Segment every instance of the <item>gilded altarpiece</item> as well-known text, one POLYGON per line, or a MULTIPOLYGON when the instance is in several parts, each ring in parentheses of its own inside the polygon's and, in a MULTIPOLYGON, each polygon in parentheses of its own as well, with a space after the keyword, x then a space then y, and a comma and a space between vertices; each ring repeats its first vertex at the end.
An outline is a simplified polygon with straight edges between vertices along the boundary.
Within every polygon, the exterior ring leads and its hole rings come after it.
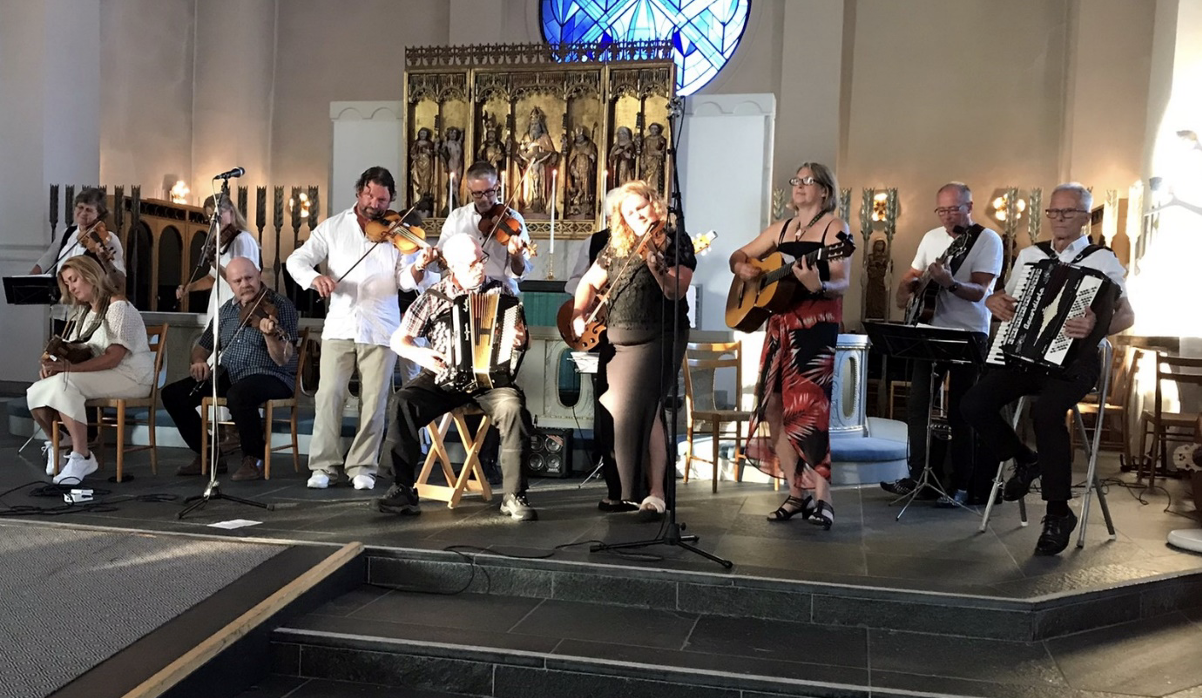
POLYGON ((398 188, 398 206, 415 207, 428 218, 423 226, 429 236, 437 236, 448 211, 471 201, 463 180, 470 164, 483 159, 497 167, 503 200, 522 214, 534 239, 549 238, 554 215, 556 238, 583 239, 600 227, 605 192, 631 179, 647 179, 665 193, 672 171, 668 109, 674 95, 675 71, 669 42, 621 42, 608 44, 529 45, 494 45, 410 48, 406 52, 404 97, 407 108, 404 186, 398 188))

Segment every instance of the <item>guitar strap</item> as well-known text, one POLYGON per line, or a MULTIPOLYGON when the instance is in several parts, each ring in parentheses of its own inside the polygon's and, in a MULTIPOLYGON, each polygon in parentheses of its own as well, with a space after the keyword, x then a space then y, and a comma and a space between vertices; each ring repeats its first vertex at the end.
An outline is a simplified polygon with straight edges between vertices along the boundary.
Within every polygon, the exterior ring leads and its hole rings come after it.
POLYGON ((968 256, 984 228, 981 224, 973 224, 964 234, 968 236, 968 242, 963 252, 952 259, 948 260, 949 269, 952 275, 956 273, 968 256))

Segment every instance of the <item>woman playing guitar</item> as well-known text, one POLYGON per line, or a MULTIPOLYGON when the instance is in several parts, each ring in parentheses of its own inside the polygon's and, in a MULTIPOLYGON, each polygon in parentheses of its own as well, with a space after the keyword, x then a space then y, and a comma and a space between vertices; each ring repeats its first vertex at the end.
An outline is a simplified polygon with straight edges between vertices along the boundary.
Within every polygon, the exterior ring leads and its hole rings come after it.
POLYGON ((835 214, 838 186, 829 168, 816 162, 803 164, 792 179, 792 202, 798 216, 772 225, 729 258, 731 271, 748 283, 764 272, 755 261, 779 251, 802 261, 791 269, 798 284, 788 308, 769 316, 762 357, 755 413, 753 417, 747 455, 760 469, 788 481, 790 492, 784 503, 767 517, 772 521, 785 521, 799 514, 811 523, 829 529, 834 521, 829 489, 830 457, 828 430, 835 347, 842 318, 841 297, 848 287, 849 264, 846 258, 809 265, 802 258, 835 241, 840 233, 847 234, 847 224, 835 214))

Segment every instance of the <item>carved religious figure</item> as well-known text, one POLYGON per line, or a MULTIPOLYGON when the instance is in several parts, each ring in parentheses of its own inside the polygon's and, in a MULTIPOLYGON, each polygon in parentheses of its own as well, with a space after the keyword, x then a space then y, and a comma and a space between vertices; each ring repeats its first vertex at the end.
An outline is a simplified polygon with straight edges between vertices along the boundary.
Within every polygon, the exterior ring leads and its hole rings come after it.
POLYGON ((527 133, 522 137, 517 154, 523 165, 523 199, 531 211, 538 213, 547 212, 550 198, 552 179, 548 174, 557 164, 558 153, 547 131, 544 112, 537 105, 531 112, 527 133))
POLYGON ((608 160, 612 187, 618 187, 635 178, 636 147, 630 128, 623 126, 618 128, 615 137, 615 141, 609 153, 608 160))
POLYGON ((484 130, 484 141, 478 150, 477 159, 487 162, 500 172, 505 168, 505 149, 499 138, 499 127, 494 123, 487 119, 484 130))
POLYGON ((667 140, 663 135, 663 124, 653 123, 649 127, 649 133, 643 137, 641 152, 641 162, 642 178, 658 191, 663 191, 664 181, 664 169, 667 147, 667 140))
POLYGON ((459 187, 462 180, 463 166, 463 131, 455 126, 447 129, 447 136, 440 148, 440 157, 449 182, 448 189, 451 199, 448 203, 448 210, 453 209, 458 205, 459 195, 459 187))
POLYGON ((433 190, 435 146, 431 138, 431 130, 424 127, 419 129, 416 140, 412 145, 409 152, 409 164, 411 203, 415 203, 421 200, 424 195, 432 194, 433 190))
POLYGON ((569 178, 567 215, 592 214, 595 200, 597 149, 584 127, 577 127, 574 132, 574 141, 568 162, 569 178))
POLYGON ((867 286, 865 293, 865 319, 887 319, 888 311, 888 295, 886 277, 889 267, 889 258, 886 241, 879 238, 873 242, 872 251, 866 258, 867 286))

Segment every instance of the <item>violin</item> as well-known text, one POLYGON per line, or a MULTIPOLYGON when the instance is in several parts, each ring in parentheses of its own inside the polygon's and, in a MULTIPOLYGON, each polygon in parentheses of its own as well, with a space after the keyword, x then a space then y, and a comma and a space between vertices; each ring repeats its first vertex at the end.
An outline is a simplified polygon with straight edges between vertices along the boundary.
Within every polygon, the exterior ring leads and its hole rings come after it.
POLYGON ((250 325, 257 329, 263 319, 270 319, 277 324, 271 335, 277 339, 286 343, 290 341, 279 323, 278 316, 278 311, 274 303, 269 300, 268 296, 270 292, 270 288, 264 286, 252 302, 242 306, 239 318, 239 326, 245 326, 250 325))
POLYGON ((410 254, 419 250, 434 249, 425 239, 426 235, 422 228, 408 221, 408 214, 404 215, 392 210, 387 210, 382 217, 368 222, 365 229, 365 236, 371 241, 377 243, 390 242, 401 254, 410 254))
POLYGON ((98 220, 85 230, 81 228, 77 235, 77 242, 94 255, 105 269, 110 272, 113 270, 114 252, 108 245, 110 234, 102 220, 98 220))
MULTIPOLYGON (((501 244, 508 245, 511 238, 516 237, 521 239, 522 223, 511 214, 512 209, 503 203, 497 203, 490 209, 482 214, 482 218, 478 224, 478 230, 486 239, 493 237, 501 244)), ((537 256, 537 247, 531 242, 526 245, 531 257, 537 256)))
POLYGON ((234 224, 230 224, 221 230, 217 237, 211 236, 207 238, 200 254, 200 259, 206 261, 211 261, 216 253, 215 247, 219 244, 222 251, 226 250, 241 231, 234 224))

